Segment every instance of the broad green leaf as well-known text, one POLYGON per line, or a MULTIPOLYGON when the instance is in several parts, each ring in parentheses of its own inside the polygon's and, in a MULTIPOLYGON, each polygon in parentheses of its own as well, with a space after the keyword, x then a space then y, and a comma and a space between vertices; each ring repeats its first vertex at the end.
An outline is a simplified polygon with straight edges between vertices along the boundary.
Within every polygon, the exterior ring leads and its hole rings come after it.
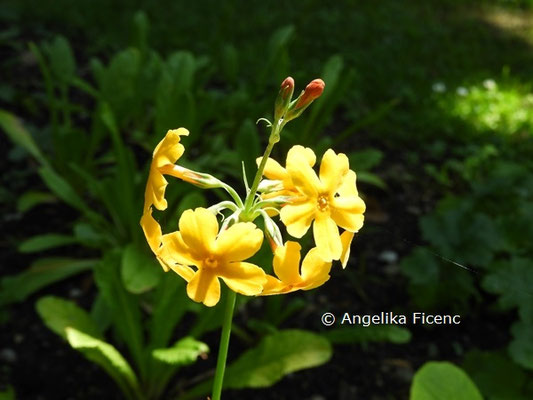
MULTIPOLYGON (((299 370, 320 366, 331 359, 332 351, 330 343, 325 338, 307 331, 299 330, 287 330, 277 332, 266 337, 254 348, 241 355, 237 360, 227 367, 224 380, 224 389, 256 388, 272 386, 286 375, 299 370)), ((211 388, 212 380, 200 384, 188 391, 186 395, 179 399, 196 399, 208 393, 211 388)))
POLYGON ((264 338, 258 346, 246 352, 227 368, 224 387, 237 389, 249 387, 253 388, 271 386, 285 376, 290 373, 324 364, 331 358, 332 350, 330 343, 325 339, 313 333, 301 330, 287 330, 275 333, 264 338))
POLYGON ((119 386, 128 399, 141 399, 141 390, 137 379, 134 372, 128 363, 116 348, 108 343, 74 328, 68 327, 66 331, 67 340, 72 347, 84 354, 86 358, 102 367, 115 381, 119 386))
POLYGON ((57 198, 49 192, 29 191, 20 196, 17 202, 17 210, 22 213, 27 211, 38 205, 45 203, 52 203, 58 200, 57 198))
POLYGON ((503 354, 496 352, 484 352, 475 350, 466 354, 463 366, 464 369, 472 379, 486 398, 490 400, 525 400, 529 398, 522 392, 527 380, 525 372, 516 364, 503 354))
POLYGON ((95 265, 96 260, 88 259, 54 258, 43 258, 33 263, 30 268, 18 275, 4 277, 0 282, 0 304, 5 304, 24 300, 30 295, 48 285, 90 269, 95 265))
POLYGON ((128 291, 138 294, 148 291, 157 285, 161 278, 163 273, 161 267, 154 256, 143 251, 137 246, 133 244, 129 244, 123 251, 121 263, 121 275, 123 284, 128 291))
POLYGON ((483 400, 482 396, 475 385, 464 371, 449 362, 428 362, 421 367, 416 373, 411 387, 410 400, 483 400))
POLYGON ((518 364, 525 368, 532 370, 533 368, 533 323, 520 322, 514 323, 511 329, 513 339, 509 345, 509 353, 512 359, 518 364))
POLYGON ((16 144, 22 147, 32 155, 37 161, 43 165, 47 165, 48 162, 44 156, 31 135, 22 124, 20 120, 14 115, 4 110, 0 110, 0 125, 9 138, 16 144))
POLYGON ((400 344, 409 342, 411 338, 411 334, 408 329, 392 325, 372 325, 367 327, 357 326, 353 326, 342 328, 337 328, 329 330, 323 333, 322 336, 329 340, 333 344, 349 344, 356 343, 379 342, 388 342, 400 344))
POLYGON ((482 283, 483 288, 489 292, 500 295, 498 302, 502 308, 507 309, 514 307, 521 309, 530 307, 533 302, 533 260, 529 258, 514 257, 509 261, 502 261, 493 263, 490 268, 492 272, 485 277, 482 283))
POLYGON ((70 327, 84 332, 96 338, 102 338, 102 334, 92 320, 89 314, 84 310, 77 306, 74 302, 57 297, 51 296, 47 296, 39 299, 36 304, 36 309, 46 326, 57 334, 65 339, 67 338, 66 329, 70 327))
POLYGON ((53 248, 69 245, 77 242, 76 238, 69 235, 57 234, 50 233, 48 234, 38 235, 27 239, 18 246, 18 251, 24 253, 28 253, 37 252, 53 248))
POLYGON ((205 343, 198 341, 191 337, 186 337, 181 339, 169 348, 156 349, 152 351, 152 356, 156 359, 167 364, 171 364, 175 366, 182 366, 192 364, 196 361, 198 357, 209 352, 209 348, 205 343))

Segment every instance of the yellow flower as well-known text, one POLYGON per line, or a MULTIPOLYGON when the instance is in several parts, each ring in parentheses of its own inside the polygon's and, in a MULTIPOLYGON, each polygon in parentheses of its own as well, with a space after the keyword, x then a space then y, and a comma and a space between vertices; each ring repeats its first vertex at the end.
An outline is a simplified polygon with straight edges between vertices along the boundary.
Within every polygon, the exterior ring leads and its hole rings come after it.
POLYGON ((289 241, 283 246, 276 248, 273 264, 273 269, 279 280, 267 274, 268 280, 261 295, 283 294, 299 290, 309 290, 320 286, 328 280, 330 276, 331 262, 325 262, 318 253, 317 248, 311 249, 305 257, 301 265, 301 273, 300 270, 301 247, 297 242, 289 241))
POLYGON ((294 237, 301 238, 313 222, 313 234, 316 245, 321 255, 325 261, 338 260, 342 257, 345 265, 347 246, 351 242, 351 238, 345 237, 345 247, 339 233, 338 226, 351 233, 356 232, 362 227, 364 218, 365 204, 358 194, 356 186, 356 175, 354 171, 350 170, 348 158, 343 154, 337 154, 331 149, 327 150, 322 160, 318 177, 308 162, 307 150, 300 146, 294 146, 287 156, 287 172, 298 195, 293 197, 292 201, 281 209, 280 215, 282 222, 286 225, 288 233, 294 237))
MULTIPOLYGON (((163 174, 168 174, 170 169, 176 166, 173 164, 184 154, 184 148, 180 141, 180 136, 186 136, 190 133, 185 129, 181 128, 174 130, 169 130, 166 135, 157 146, 154 151, 148 179, 145 192, 145 199, 142 218, 140 222, 146 238, 152 251, 156 254, 161 244, 162 231, 160 226, 152 216, 152 204, 159 210, 165 210, 167 207, 167 202, 164 196, 166 187, 168 183, 163 174)), ((164 270, 168 269, 163 265, 164 270)))
POLYGON ((266 275, 260 267, 244 261, 254 255, 262 245, 263 233, 252 223, 236 223, 226 230, 219 233, 219 226, 216 217, 205 208, 197 208, 193 210, 188 210, 183 213, 179 221, 179 231, 163 236, 163 244, 158 253, 159 259, 188 282, 187 289, 188 296, 195 301, 203 303, 207 306, 213 306, 218 303, 220 296, 220 283, 218 278, 222 278, 229 288, 235 292, 250 296, 260 294, 266 281, 266 275), (196 272, 191 266, 197 267, 196 272))

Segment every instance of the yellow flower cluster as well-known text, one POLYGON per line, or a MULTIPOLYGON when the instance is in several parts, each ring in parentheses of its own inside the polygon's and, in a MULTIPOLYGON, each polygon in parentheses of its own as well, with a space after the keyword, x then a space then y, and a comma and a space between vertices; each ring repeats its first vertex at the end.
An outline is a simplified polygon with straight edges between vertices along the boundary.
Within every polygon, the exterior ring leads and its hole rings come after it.
MULTIPOLYGON (((310 249, 301 262, 301 245, 294 241, 279 243, 271 242, 273 250, 273 270, 276 276, 269 275, 260 267, 247 261, 259 250, 263 242, 263 232, 252 222, 235 218, 232 224, 225 224, 220 227, 216 216, 217 210, 201 208, 184 211, 179 220, 179 231, 164 234, 159 224, 152 215, 152 206, 161 211, 166 209, 165 189, 168 183, 164 175, 173 176, 202 187, 209 187, 204 182, 210 182, 207 175, 188 170, 176 164, 185 151, 179 139, 189 133, 185 128, 175 130, 170 130, 154 151, 145 194, 145 201, 141 224, 149 245, 165 271, 172 270, 188 282, 187 291, 189 297, 208 306, 214 306, 219 301, 221 289, 219 278, 233 291, 249 296, 282 294, 300 290, 309 290, 320 286, 329 279, 332 261, 339 260, 345 268, 349 255, 349 248, 354 235, 363 225, 365 204, 358 194, 356 186, 356 173, 350 169, 347 157, 330 149, 323 155, 318 176, 313 169, 317 158, 311 149, 296 145, 288 152, 285 169, 271 157, 267 160, 263 175, 267 184, 256 204, 265 204, 265 209, 251 215, 264 215, 270 222, 269 226, 276 224, 268 217, 278 213, 289 235, 302 239, 313 223, 313 235, 316 247, 310 249), (343 233, 339 235, 339 227, 343 229, 343 233)), ((234 208, 244 207, 242 202, 234 208)), ((211 176, 212 181, 222 183, 211 176)))

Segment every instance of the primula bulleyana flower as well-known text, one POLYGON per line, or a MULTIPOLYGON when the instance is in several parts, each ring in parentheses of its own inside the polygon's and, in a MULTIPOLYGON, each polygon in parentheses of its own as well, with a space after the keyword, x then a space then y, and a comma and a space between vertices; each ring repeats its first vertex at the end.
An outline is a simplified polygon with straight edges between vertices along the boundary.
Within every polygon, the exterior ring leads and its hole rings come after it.
MULTIPOLYGON (((358 194, 356 187, 356 175, 354 171, 349 170, 349 160, 343 153, 337 154, 331 149, 327 150, 321 162, 319 176, 313 170, 301 146, 294 146, 287 156, 287 172, 291 179, 294 187, 299 194, 293 197, 292 201, 281 209, 280 215, 282 222, 286 225, 288 233, 294 237, 301 238, 313 222, 313 234, 316 245, 321 255, 325 261, 338 260, 342 258, 345 265, 347 249, 343 248, 343 242, 339 233, 338 226, 351 233, 356 232, 362 227, 364 218, 365 204, 358 194)), ((348 246, 351 240, 348 234, 344 241, 348 246)))
POLYGON ((263 239, 263 233, 252 223, 237 223, 219 233, 219 225, 215 216, 205 208, 198 208, 194 210, 188 210, 183 213, 179 221, 179 231, 165 235, 162 239, 163 244, 158 253, 159 259, 188 282, 187 293, 190 298, 207 306, 214 306, 219 302, 221 288, 219 278, 223 279, 231 290, 248 296, 260 294, 266 281, 266 274, 260 267, 244 261, 254 255, 260 249, 263 239), (197 267, 195 271, 191 266, 197 267))
POLYGON ((166 187, 169 184, 163 175, 168 170, 174 167, 174 163, 184 154, 184 148, 180 141, 180 136, 187 136, 189 133, 187 129, 181 128, 174 130, 169 130, 166 135, 157 146, 154 151, 147 184, 145 192, 145 199, 141 224, 145 235, 150 247, 156 254, 161 244, 162 231, 160 226, 152 216, 151 206, 155 206, 158 210, 165 210, 167 207, 167 202, 164 196, 166 187))
POLYGON ((284 246, 280 246, 276 249, 274 257, 273 266, 274 271, 279 279, 267 275, 268 281, 264 288, 262 295, 284 294, 298 290, 309 290, 320 286, 330 278, 331 262, 325 262, 318 253, 317 247, 309 251, 301 264, 301 271, 300 269, 301 247, 297 242, 289 241, 284 246))

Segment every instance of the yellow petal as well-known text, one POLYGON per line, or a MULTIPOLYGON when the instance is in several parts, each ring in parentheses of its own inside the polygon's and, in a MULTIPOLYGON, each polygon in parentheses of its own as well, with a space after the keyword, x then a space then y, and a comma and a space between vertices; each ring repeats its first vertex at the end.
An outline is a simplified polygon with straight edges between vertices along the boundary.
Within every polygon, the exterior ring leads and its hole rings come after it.
POLYGON ((267 281, 265 272, 259 267, 253 264, 245 262, 232 262, 219 266, 216 273, 223 279, 230 289, 238 293, 249 296, 258 294, 262 292, 263 286, 267 281))
POLYGON ((342 265, 343 269, 345 268, 349 259, 350 253, 350 249, 354 234, 353 232, 345 231, 341 234, 341 240, 343 249, 340 260, 342 265))
MULTIPOLYGON (((287 171, 275 160, 271 158, 268 158, 265 167, 263 174, 266 178, 273 180, 279 180, 281 181, 287 178, 287 171)), ((256 159, 258 166, 261 161, 262 157, 256 159)))
POLYGON ((216 241, 214 249, 214 254, 216 254, 226 261, 240 261, 245 260, 251 257, 260 249, 263 239, 263 233, 252 223, 250 222, 242 223, 236 223, 226 230, 220 233, 216 241))
POLYGON ((194 276, 195 275, 195 271, 191 268, 187 266, 181 265, 175 265, 170 267, 170 268, 185 280, 185 281, 190 282, 194 276))
POLYGON ((320 169, 320 179, 325 189, 328 193, 332 193, 336 192, 349 168, 349 161, 345 154, 341 153, 337 155, 332 149, 328 149, 322 159, 320 169))
POLYGON ((154 151, 148 179, 145 192, 145 201, 144 208, 145 212, 152 205, 161 210, 167 209, 167 202, 164 197, 166 187, 168 183, 162 174, 161 169, 166 166, 172 166, 182 155, 184 151, 184 147, 179 143, 180 136, 189 134, 186 129, 182 128, 175 130, 170 130, 158 145, 154 151))
POLYGON ((315 215, 316 207, 315 202, 309 201, 300 203, 287 205, 282 208, 280 214, 280 218, 287 228, 287 232, 293 237, 300 238, 307 232, 315 215))
POLYGON ((162 232, 161 228, 157 221, 153 218, 151 208, 149 208, 142 216, 140 223, 148 243, 151 249, 156 254, 161 244, 162 232))
POLYGON ((294 146, 289 152, 287 158, 287 170, 295 187, 303 194, 309 198, 316 198, 322 189, 322 185, 315 172, 309 164, 309 153, 301 146, 294 146))
POLYGON ((285 246, 281 246, 276 249, 273 264, 274 271, 278 278, 284 283, 293 285, 298 284, 301 280, 299 271, 300 267, 300 255, 301 247, 299 243, 291 241, 287 241, 285 246))
POLYGON ((165 262, 171 269, 175 264, 201 266, 201 258, 195 255, 195 249, 192 249, 186 245, 180 232, 175 232, 163 235, 162 240, 162 245, 157 254, 158 258, 165 262))
POLYGON ((341 184, 338 189, 338 193, 342 196, 358 196, 358 191, 356 185, 356 174, 353 170, 349 170, 344 176, 342 180, 341 184))
POLYGON ((322 213, 318 213, 313 225, 313 234, 316 245, 324 261, 338 260, 340 258, 342 251, 342 245, 337 226, 331 218, 322 213))
POLYGON ((197 302, 202 302, 205 306, 211 307, 217 304, 220 298, 220 292, 221 290, 219 281, 212 271, 208 270, 199 270, 194 275, 187 285, 187 295, 193 300, 197 302))
POLYGON ((316 161, 316 156, 311 148, 305 148, 300 145, 294 145, 289 151, 287 155, 287 160, 294 158, 300 158, 306 161, 309 166, 313 167, 316 161))
POLYGON ((302 279, 305 284, 301 286, 303 290, 309 290, 322 285, 330 278, 331 262, 327 262, 323 260, 317 248, 313 248, 306 255, 302 263, 302 279))
POLYGON ((340 196, 332 199, 331 217, 339 227, 352 232, 357 232, 363 225, 364 218, 363 214, 366 207, 364 201, 358 196, 340 196))
POLYGON ((216 218, 211 212, 204 208, 197 208, 194 210, 186 210, 182 215, 179 221, 179 229, 184 243, 188 246, 198 259, 203 259, 213 252, 215 240, 218 232, 218 222, 216 218))
POLYGON ((153 165, 158 168, 168 164, 173 164, 183 155, 184 149, 183 145, 180 144, 180 136, 188 136, 189 134, 188 129, 183 128, 173 130, 169 130, 163 139, 156 147, 153 153, 153 165))
POLYGON ((266 282, 263 286, 263 290, 259 295, 263 296, 264 295, 272 295, 279 294, 283 293, 286 288, 286 286, 283 282, 276 278, 272 276, 267 274, 266 277, 266 282))

